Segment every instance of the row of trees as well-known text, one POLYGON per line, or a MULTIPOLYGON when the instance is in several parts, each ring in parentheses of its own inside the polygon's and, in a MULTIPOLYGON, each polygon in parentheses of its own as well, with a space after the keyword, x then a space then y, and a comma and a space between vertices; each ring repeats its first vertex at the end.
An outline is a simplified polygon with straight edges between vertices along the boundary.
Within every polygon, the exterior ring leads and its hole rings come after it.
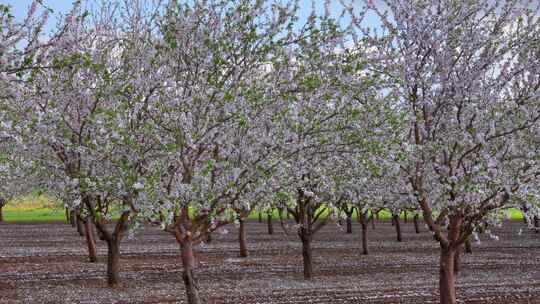
MULTIPOLYGON (((120 243, 128 231, 150 222, 169 232, 180 245, 188 303, 200 303, 193 271, 195 264, 194 247, 223 226, 238 220, 241 228, 251 210, 285 209, 294 218, 303 248, 305 278, 311 278, 311 243, 314 234, 341 210, 348 214, 356 206, 364 228, 373 210, 390 209, 395 216, 403 210, 419 210, 435 240, 440 243, 440 303, 456 303, 454 262, 460 249, 480 227, 499 224, 507 208, 520 207, 530 222, 538 212, 540 168, 540 40, 539 8, 528 2, 388 0, 377 6, 369 1, 363 6, 343 1, 338 8, 328 0, 304 21, 299 18, 299 1, 169 1, 148 3, 144 1, 112 2, 87 12, 78 1, 53 33, 42 34, 48 11, 39 16, 39 4, 34 2, 25 20, 16 20, 6 5, 0 5, 0 80, 1 196, 7 198, 37 186, 48 189, 89 229, 93 224, 108 247, 108 285, 117 286, 120 243), (364 22, 364 17, 377 18, 381 25, 376 27, 364 22), (107 225, 117 215, 113 227, 107 225)), ((92 233, 85 233, 92 252, 92 233)))

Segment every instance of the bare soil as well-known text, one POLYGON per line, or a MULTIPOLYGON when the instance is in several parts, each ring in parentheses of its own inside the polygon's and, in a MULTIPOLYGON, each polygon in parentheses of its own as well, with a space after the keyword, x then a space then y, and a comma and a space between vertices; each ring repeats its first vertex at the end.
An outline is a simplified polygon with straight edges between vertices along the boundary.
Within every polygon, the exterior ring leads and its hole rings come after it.
MULTIPOLYGON (((370 256, 360 256, 360 226, 354 223, 353 234, 347 234, 337 224, 330 224, 317 235, 314 242, 315 280, 307 282, 302 279, 301 244, 296 234, 285 235, 276 222, 274 235, 267 235, 265 223, 250 222, 247 227, 250 257, 238 258, 237 229, 231 225, 228 234, 214 235, 212 243, 197 247, 198 266, 196 273, 200 290, 206 303, 406 303, 437 303, 438 267, 438 246, 423 226, 422 234, 414 234, 413 223, 401 223, 405 240, 399 244, 395 239, 395 232, 389 222, 379 222, 375 230, 369 230, 370 256)), ((2 223, 0 227, 0 303, 184 303, 184 292, 178 246, 171 235, 152 227, 147 227, 121 244, 121 287, 113 289, 106 288, 106 244, 99 241, 99 263, 89 263, 86 254, 86 244, 73 227, 63 223, 2 223)), ((460 303, 540 303, 540 235, 529 231, 521 222, 513 222, 493 231, 501 239, 497 241, 485 235, 481 236, 481 243, 473 245, 473 254, 462 254, 462 269, 458 276, 457 290, 460 303)))

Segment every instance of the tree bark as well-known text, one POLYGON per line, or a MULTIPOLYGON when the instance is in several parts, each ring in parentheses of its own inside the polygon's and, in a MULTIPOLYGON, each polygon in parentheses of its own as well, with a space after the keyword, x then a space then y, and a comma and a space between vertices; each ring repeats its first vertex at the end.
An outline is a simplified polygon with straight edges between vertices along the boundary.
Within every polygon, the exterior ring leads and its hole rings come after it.
POLYGON ((272 214, 270 211, 267 215, 267 219, 268 233, 270 235, 274 234, 273 224, 272 219, 272 214))
POLYGON ((463 245, 462 245, 455 251, 454 258, 454 275, 457 276, 461 268, 461 250, 463 245))
POLYGON ((396 229, 397 241, 400 242, 402 241, 402 234, 400 224, 399 215, 393 215, 394 223, 396 229))
POLYGON ((440 299, 440 304, 456 304, 455 279, 454 267, 455 255, 455 249, 449 248, 441 248, 440 267, 439 281, 440 299))
POLYGON ((418 214, 415 214, 413 219, 415 231, 416 234, 420 233, 419 224, 418 219, 419 221, 419 217, 418 214))
POLYGON ((346 224, 347 224, 347 228, 346 232, 347 234, 351 234, 352 232, 352 213, 347 213, 346 224))
POLYGON ((303 268, 304 279, 309 280, 313 278, 312 256, 311 240, 311 236, 304 232, 301 232, 300 239, 301 237, 302 245, 303 262, 304 270, 303 268))
POLYGON ((70 212, 68 208, 66 206, 65 211, 66 221, 69 225, 71 223, 70 212))
POLYGON ((261 223, 263 222, 262 217, 262 213, 260 212, 258 212, 258 222, 261 223))
POLYGON ((242 257, 248 257, 248 252, 246 238, 246 234, 245 219, 244 219, 240 217, 239 220, 239 225, 240 223, 239 230, 239 256, 242 257))
MULTIPOLYGON (((118 286, 120 281, 119 272, 120 244, 125 232, 128 230, 128 224, 131 212, 132 211, 124 210, 117 221, 113 231, 109 231, 104 220, 97 215, 101 215, 96 211, 94 202, 101 199, 97 197, 84 196, 81 199, 90 214, 89 220, 91 218, 98 232, 98 235, 106 241, 108 251, 107 256, 107 280, 108 286, 113 288, 118 286)), ((129 198, 123 198, 127 200, 129 198)))
POLYGON ((120 281, 119 274, 119 260, 120 254, 119 247, 120 243, 116 238, 110 239, 112 240, 107 240, 108 251, 107 262, 107 281, 109 287, 114 288, 118 286, 120 281))
POLYGON ((465 242, 465 252, 468 253, 472 253, 472 245, 470 240, 470 236, 465 242))
POLYGON ((76 223, 76 227, 78 232, 81 237, 85 236, 84 227, 84 225, 80 217, 79 213, 76 214, 76 220, 75 218, 76 223))
POLYGON ((71 210, 70 213, 70 223, 73 228, 77 227, 76 226, 76 214, 74 210, 71 210))
POLYGON ((92 264, 93 263, 97 262, 97 254, 96 245, 93 232, 92 225, 92 224, 89 218, 84 219, 84 226, 85 236, 87 243, 88 246, 89 260, 92 264))
POLYGON ((0 197, 0 222, 3 222, 4 221, 3 212, 3 207, 7 204, 7 200, 3 198, 0 197))
POLYGON ((198 304, 202 303, 199 294, 198 286, 194 275, 193 271, 195 267, 195 261, 192 242, 189 240, 184 240, 180 243, 181 249, 181 253, 183 268, 183 272, 182 276, 185 286, 187 299, 189 304, 198 304))
POLYGON ((362 254, 364 255, 368 255, 369 253, 368 247, 367 228, 367 223, 364 221, 361 222, 362 232, 362 254))
POLYGON ((375 221, 375 217, 373 213, 371 215, 371 220, 370 218, 372 229, 375 230, 376 228, 375 221))

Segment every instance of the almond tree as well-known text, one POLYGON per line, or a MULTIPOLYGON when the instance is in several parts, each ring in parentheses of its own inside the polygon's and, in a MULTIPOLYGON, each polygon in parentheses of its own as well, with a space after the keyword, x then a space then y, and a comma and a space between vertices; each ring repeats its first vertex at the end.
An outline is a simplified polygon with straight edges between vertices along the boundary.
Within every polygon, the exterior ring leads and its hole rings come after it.
POLYGON ((376 94, 377 82, 365 69, 365 50, 357 49, 352 52, 345 46, 352 34, 347 29, 339 27, 327 14, 319 17, 313 16, 308 23, 309 39, 300 43, 298 48, 290 51, 290 65, 274 75, 283 80, 273 86, 281 92, 279 99, 272 130, 274 139, 280 143, 276 158, 280 160, 280 164, 273 175, 273 188, 297 224, 297 232, 302 244, 302 251, 304 266, 304 279, 313 278, 312 253, 311 244, 316 233, 326 225, 331 218, 337 216, 337 209, 348 203, 343 185, 348 183, 351 158, 359 162, 368 158, 378 145, 376 135, 383 132, 378 128, 385 120, 384 110, 376 94))
POLYGON ((24 75, 18 77, 23 81, 14 102, 6 104, 13 124, 11 132, 22 138, 21 147, 49 173, 48 183, 51 190, 58 194, 68 207, 82 213, 87 226, 86 233, 89 249, 95 246, 90 238, 89 221, 97 227, 99 237, 106 241, 108 249, 107 270, 108 285, 115 288, 119 283, 118 261, 120 253, 119 246, 137 210, 134 203, 137 197, 139 176, 144 174, 144 158, 150 153, 152 145, 144 136, 148 130, 143 119, 139 119, 138 109, 132 106, 134 98, 146 103, 154 93, 153 79, 146 74, 149 53, 144 40, 139 38, 151 32, 140 29, 149 22, 130 8, 124 8, 124 20, 120 21, 115 15, 115 10, 108 6, 99 7, 91 19, 77 5, 66 17, 62 37, 47 49, 40 61, 46 68, 33 69, 24 75), (145 142, 145 148, 137 150, 124 143, 145 142), (116 215, 120 215, 111 231, 106 225, 116 215), (110 21, 117 20, 118 25, 110 21))
POLYGON ((392 80, 389 91, 398 99, 407 115, 410 132, 403 139, 404 161, 399 162, 412 188, 412 194, 422 211, 424 220, 441 247, 439 283, 441 303, 456 303, 454 265, 455 254, 478 225, 492 220, 501 214, 500 210, 511 206, 513 197, 538 178, 537 166, 529 162, 537 157, 519 149, 518 141, 524 132, 537 127, 539 118, 539 59, 537 51, 539 40, 538 7, 527 1, 490 2, 486 1, 397 1, 389 0, 384 2, 389 14, 382 13, 383 9, 372 5, 372 9, 379 15, 383 29, 380 37, 366 32, 374 43, 373 60, 378 63, 375 68, 384 73, 392 80))
MULTIPOLYGON (((399 168, 395 169, 397 167, 390 162, 392 155, 390 147, 396 142, 396 136, 399 124, 397 119, 392 123, 387 119, 380 119, 380 123, 384 121, 385 128, 378 128, 378 136, 372 138, 374 144, 371 144, 369 150, 358 151, 343 162, 340 171, 342 175, 342 181, 337 188, 343 193, 344 201, 353 206, 357 210, 358 220, 361 225, 362 254, 366 256, 369 252, 368 243, 368 223, 375 220, 375 210, 382 209, 402 208, 402 202, 398 195, 393 194, 399 189, 399 185, 394 178, 395 172, 399 172, 399 168), (388 202, 392 202, 391 206, 388 202)), ((393 115, 387 115, 388 119, 393 115)))
POLYGON ((159 90, 157 99, 149 102, 142 107, 153 132, 147 140, 158 143, 159 153, 145 164, 149 171, 142 181, 137 206, 141 215, 153 222, 159 223, 163 229, 172 234, 180 245, 183 268, 183 278, 189 303, 201 303, 194 272, 196 267, 194 247, 207 239, 209 233, 235 220, 234 210, 249 200, 245 193, 258 191, 259 182, 268 169, 262 164, 271 150, 271 143, 265 132, 264 124, 271 102, 266 81, 268 70, 280 56, 281 46, 292 41, 287 29, 291 29, 296 8, 292 5, 281 6, 277 2, 270 5, 261 1, 211 1, 180 4, 176 1, 170 1, 159 18, 159 34, 153 41, 156 52, 152 63, 163 87, 159 90))
MULTIPOLYGON (((328 210, 334 213, 339 199, 336 195, 333 177, 336 173, 333 167, 339 160, 338 156, 340 144, 337 133, 347 127, 343 121, 349 113, 350 99, 341 92, 339 73, 345 65, 341 55, 336 52, 343 38, 342 31, 328 19, 319 20, 313 14, 307 27, 310 32, 309 39, 301 43, 298 48, 290 50, 290 58, 285 66, 279 67, 274 75, 277 81, 275 87, 280 93, 277 108, 274 113, 271 131, 273 140, 277 142, 279 147, 275 157, 280 162, 272 178, 273 189, 282 196, 282 202, 297 224, 297 233, 302 243, 302 251, 305 279, 312 279, 313 273, 311 244, 314 236, 329 220, 328 210), (317 24, 318 20, 322 25, 320 29, 317 24)), ((341 143, 342 149, 347 148, 341 143)))
POLYGON ((248 257, 249 253, 247 246, 247 240, 246 221, 250 213, 257 208, 260 208, 264 205, 263 202, 268 202, 269 194, 267 190, 270 187, 265 183, 268 180, 265 175, 259 175, 256 181, 254 181, 248 185, 244 191, 242 198, 235 201, 231 207, 234 211, 235 218, 233 223, 238 226, 239 257, 248 257))
POLYGON ((15 102, 22 89, 21 84, 24 80, 24 76, 31 70, 43 67, 42 59, 49 46, 62 36, 63 31, 54 32, 48 37, 43 36, 43 27, 47 22, 50 11, 46 10, 40 13, 41 6, 39 1, 33 1, 22 20, 17 20, 13 14, 9 5, 0 4, 0 137, 0 145, 2 149, 0 156, 0 222, 3 218, 1 210, 14 195, 22 194, 21 190, 26 191, 32 188, 31 181, 37 180, 25 177, 30 177, 29 172, 30 163, 25 163, 21 156, 26 152, 16 148, 17 142, 20 138, 15 137, 11 130, 13 118, 7 110, 9 104, 15 102))
MULTIPOLYGON (((354 167, 352 166, 348 168, 354 168, 348 176, 347 182, 344 186, 343 190, 345 199, 356 208, 358 216, 358 220, 361 226, 361 240, 362 248, 361 255, 369 255, 368 236, 368 227, 369 221, 375 221, 373 209, 382 206, 382 200, 380 191, 381 187, 380 178, 357 163, 354 167)), ((386 185, 382 189, 386 190, 386 185)))

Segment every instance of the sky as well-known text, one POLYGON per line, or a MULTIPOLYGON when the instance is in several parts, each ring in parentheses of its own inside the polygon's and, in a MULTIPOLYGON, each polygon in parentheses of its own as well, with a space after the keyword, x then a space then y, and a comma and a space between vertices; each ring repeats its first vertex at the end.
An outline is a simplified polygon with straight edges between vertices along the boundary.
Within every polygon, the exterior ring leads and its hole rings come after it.
MULTIPOLYGON (((46 32, 50 31, 55 28, 57 18, 60 13, 64 14, 68 12, 72 5, 73 1, 69 0, 43 0, 43 4, 50 8, 54 11, 53 18, 49 19, 49 21, 46 25, 46 32)), ((12 8, 11 13, 19 20, 25 17, 27 12, 33 1, 31 0, 0 0, 0 3, 9 5, 12 8)))
MULTIPOLYGON (((71 7, 73 2, 72 0, 42 0, 43 4, 54 11, 53 18, 50 19, 44 31, 49 32, 55 27, 56 19, 61 14, 67 13, 71 7)), ((33 0, 0 0, 0 4, 6 4, 12 7, 12 14, 19 19, 26 17, 26 13, 33 0)), ((306 20, 311 11, 311 1, 309 0, 301 1, 300 14, 300 23, 306 20)), ((331 1, 334 3, 331 8, 334 13, 338 14, 341 10, 338 1, 331 1)), ((366 21, 366 25, 378 25, 376 20, 373 16, 369 16, 366 21)), ((324 0, 316 0, 317 8, 322 12, 324 8, 324 0)), ((356 0, 359 6, 365 1, 362 0, 356 0)), ((90 2, 99 2, 96 0, 90 0, 90 2)))
MULTIPOLYGON (((8 5, 12 7, 12 11, 14 15, 18 18, 24 17, 26 13, 32 2, 32 0, 0 0, 0 3, 8 5)), ((43 4, 44 4, 54 10, 55 14, 59 13, 64 13, 68 11, 71 6, 73 1, 69 0, 43 0, 43 4)))

